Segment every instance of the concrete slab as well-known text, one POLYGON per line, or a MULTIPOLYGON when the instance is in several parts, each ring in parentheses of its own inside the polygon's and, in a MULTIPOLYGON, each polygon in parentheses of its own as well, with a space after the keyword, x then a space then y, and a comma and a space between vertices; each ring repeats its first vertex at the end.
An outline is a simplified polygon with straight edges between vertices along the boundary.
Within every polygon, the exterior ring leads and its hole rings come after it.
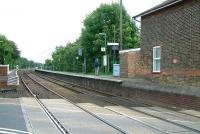
POLYGON ((160 107, 154 106, 156 107, 150 107, 151 109, 159 111, 163 113, 164 113, 174 116, 181 118, 185 121, 187 121, 195 123, 200 123, 200 118, 196 117, 193 117, 192 115, 196 115, 195 114, 187 115, 187 112, 185 115, 185 113, 181 111, 179 112, 180 111, 175 111, 160 107))
POLYGON ((25 121, 21 107, 19 99, 1 98, 0 101, 0 133, 10 133, 8 132, 17 133, 28 133, 27 130, 25 121))
POLYGON ((71 134, 120 134, 120 132, 111 127, 97 119, 80 109, 66 101, 61 99, 42 99, 42 101, 55 116, 69 132, 71 134))
MULTIPOLYGON (((168 110, 168 112, 164 110, 157 111, 153 109, 148 109, 152 107, 134 107, 134 108, 144 112, 147 113, 151 114, 152 115, 166 119, 170 121, 184 125, 195 129, 200 130, 200 120, 199 118, 195 118, 190 116, 184 115, 183 114, 168 110)), ((156 109, 158 109, 157 107, 156 109)), ((160 107, 159 109, 161 109, 160 107)))
POLYGON ((130 133, 139 134, 143 133, 148 134, 159 134, 160 132, 145 125, 137 121, 116 113, 112 111, 99 106, 93 104, 83 103, 78 105, 80 106, 95 114, 100 117, 108 121, 116 126, 117 126, 122 129, 130 133))
POLYGON ((37 101, 32 98, 21 98, 20 100, 23 111, 25 118, 28 130, 31 132, 38 134, 60 134, 60 132, 52 122, 47 116, 43 110, 42 110, 40 106, 37 102, 37 101))
POLYGON ((200 111, 192 110, 181 110, 181 112, 189 114, 200 117, 200 111))
POLYGON ((114 111, 118 112, 122 114, 130 117, 134 119, 142 122, 146 124, 148 124, 156 128, 158 128, 164 131, 171 133, 177 133, 188 132, 189 134, 189 131, 185 129, 174 125, 163 121, 149 116, 143 114, 143 116, 141 113, 134 111, 131 110, 123 107, 117 106, 112 106, 108 107, 105 108, 108 108, 114 111), (135 115, 137 112, 137 116, 135 115), (138 116, 139 115, 141 116, 138 116))

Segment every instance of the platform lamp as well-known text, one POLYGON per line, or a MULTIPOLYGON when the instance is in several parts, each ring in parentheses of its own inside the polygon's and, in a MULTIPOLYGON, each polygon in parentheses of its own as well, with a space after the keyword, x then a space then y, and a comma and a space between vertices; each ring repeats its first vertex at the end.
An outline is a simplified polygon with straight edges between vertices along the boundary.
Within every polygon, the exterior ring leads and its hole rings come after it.
MULTIPOLYGON (((107 49, 106 50, 107 42, 106 44, 107 40, 107 36, 106 33, 100 33, 98 34, 104 36, 105 40, 105 51, 106 61, 107 63, 107 51, 106 53, 107 49)), ((105 68, 105 72, 107 72, 106 66, 107 66, 106 64, 105 68)))

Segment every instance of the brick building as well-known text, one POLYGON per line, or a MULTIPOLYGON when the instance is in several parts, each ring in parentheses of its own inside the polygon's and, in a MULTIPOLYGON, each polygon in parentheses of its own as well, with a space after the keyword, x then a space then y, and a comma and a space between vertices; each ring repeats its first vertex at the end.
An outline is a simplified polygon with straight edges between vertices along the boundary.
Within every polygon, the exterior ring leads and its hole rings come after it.
POLYGON ((6 88, 7 86, 8 74, 9 70, 9 66, 7 65, 0 65, 0 91, 2 88, 6 88))
POLYGON ((200 0, 167 0, 159 5, 144 12, 134 17, 135 18, 141 17, 141 49, 124 51, 120 51, 121 77, 129 77, 140 76, 154 80, 158 80, 162 82, 174 83, 183 84, 187 83, 187 84, 196 86, 200 86, 200 0))

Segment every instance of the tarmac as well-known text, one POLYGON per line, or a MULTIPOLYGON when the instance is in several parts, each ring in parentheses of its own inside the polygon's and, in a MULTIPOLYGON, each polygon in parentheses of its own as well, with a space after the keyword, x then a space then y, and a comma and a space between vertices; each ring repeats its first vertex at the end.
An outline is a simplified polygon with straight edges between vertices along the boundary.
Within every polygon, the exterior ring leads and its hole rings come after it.
POLYGON ((28 131, 32 133, 41 134, 50 134, 48 133, 55 134, 61 134, 60 132, 53 123, 48 117, 45 113, 41 108, 41 107, 37 102, 35 99, 31 98, 21 98, 20 100, 23 113, 27 127, 28 131))
POLYGON ((0 133, 18 133, 23 134, 28 133, 27 127, 25 121, 21 107, 20 100, 18 99, 9 99, 3 98, 5 99, 0 98, 0 133))

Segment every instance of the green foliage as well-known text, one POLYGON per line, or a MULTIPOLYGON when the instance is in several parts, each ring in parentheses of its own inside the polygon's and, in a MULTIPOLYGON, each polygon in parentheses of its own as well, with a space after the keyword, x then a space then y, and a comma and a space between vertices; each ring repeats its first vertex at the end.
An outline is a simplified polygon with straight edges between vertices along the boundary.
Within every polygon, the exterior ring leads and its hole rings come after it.
MULTIPOLYGON (((82 29, 82 33, 80 39, 80 43, 86 52, 86 56, 88 59, 88 70, 90 71, 92 68, 93 58, 98 57, 101 61, 102 64, 102 56, 105 54, 101 52, 101 47, 105 46, 105 36, 101 35, 98 34, 101 33, 106 33, 106 38, 107 42, 120 42, 120 32, 119 30, 120 20, 119 16, 120 12, 120 8, 119 4, 115 3, 116 4, 107 5, 109 4, 103 4, 89 15, 86 18, 84 22, 84 28, 82 29), (115 37, 114 35, 115 32, 115 37)), ((131 19, 131 18, 128 14, 124 8, 123 9, 123 49, 136 48, 140 47, 139 46, 139 34, 138 29, 135 25, 135 24, 131 19)), ((112 68, 112 50, 111 46, 107 46, 107 54, 109 54, 109 60, 111 64, 110 65, 112 68)), ((119 60, 119 57, 116 58, 119 60)))
POLYGON ((48 70, 53 70, 53 64, 51 59, 46 59, 45 62, 44 68, 48 70))
POLYGON ((15 63, 15 65, 18 65, 20 69, 26 69, 40 67, 44 66, 40 63, 35 62, 31 60, 26 59, 26 58, 21 57, 17 59, 15 63))
POLYGON ((5 36, 1 35, 0 36, 0 64, 8 64, 10 65, 10 69, 16 68, 14 67, 17 65, 19 65, 20 68, 28 68, 28 67, 32 68, 40 65, 41 67, 41 64, 37 63, 33 62, 35 61, 30 61, 25 58, 20 57, 20 52, 17 47, 16 43, 7 39, 5 36))
POLYGON ((78 57, 78 49, 80 48, 80 44, 79 46, 78 42, 74 42, 76 43, 68 43, 65 47, 61 46, 57 47, 56 48, 55 52, 52 55, 52 60, 48 59, 45 62, 45 69, 55 70, 66 71, 81 71, 78 69, 80 69, 79 67, 81 63, 81 61, 80 63, 81 58, 77 59, 76 57, 78 57))
MULTIPOLYGON (((105 36, 98 34, 101 33, 106 33, 106 38, 107 42, 120 42, 119 26, 120 24, 120 7, 118 3, 114 3, 110 5, 106 4, 103 4, 98 8, 88 15, 84 21, 84 27, 82 30, 80 38, 75 43, 69 43, 64 47, 61 46, 56 48, 56 49, 52 56, 52 60, 48 59, 45 63, 45 67, 48 69, 58 70, 65 71, 82 71, 83 57, 85 57, 87 61, 87 72, 92 72, 94 68, 93 62, 95 58, 99 58, 100 62, 100 66, 102 67, 103 60, 102 58, 104 54, 101 50, 101 47, 105 46, 105 36), (82 47, 84 55, 77 60, 76 58, 78 55, 78 49, 82 47)), ((134 48, 139 47, 140 42, 138 29, 135 24, 131 19, 124 7, 123 10, 123 49, 134 48)), ((107 46, 107 53, 109 58, 110 64, 111 69, 113 64, 112 56, 113 54, 111 46, 107 46)), ((119 54, 117 57, 117 62, 119 62, 119 54)))
MULTIPOLYGON (((91 45, 97 45, 93 43, 98 39, 99 33, 106 33, 108 42, 120 42, 120 37, 119 32, 120 34, 119 28, 120 20, 119 16, 120 12, 120 8, 119 4, 116 3, 111 5, 105 4, 103 4, 89 15, 86 18, 84 22, 84 28, 82 29, 81 40, 81 45, 85 46, 86 48, 90 48, 91 45), (117 33, 115 35, 115 40, 114 37, 114 32, 117 33), (115 32, 114 30, 114 26, 115 28, 115 32)), ((123 7, 123 49, 133 48, 137 48, 139 45, 139 36, 138 29, 135 25, 135 24, 131 19, 126 10, 123 7)))
POLYGON ((0 35, 0 64, 10 64, 10 65, 14 64, 15 60, 16 60, 20 57, 20 53, 14 42, 9 40, 4 36, 0 35))

